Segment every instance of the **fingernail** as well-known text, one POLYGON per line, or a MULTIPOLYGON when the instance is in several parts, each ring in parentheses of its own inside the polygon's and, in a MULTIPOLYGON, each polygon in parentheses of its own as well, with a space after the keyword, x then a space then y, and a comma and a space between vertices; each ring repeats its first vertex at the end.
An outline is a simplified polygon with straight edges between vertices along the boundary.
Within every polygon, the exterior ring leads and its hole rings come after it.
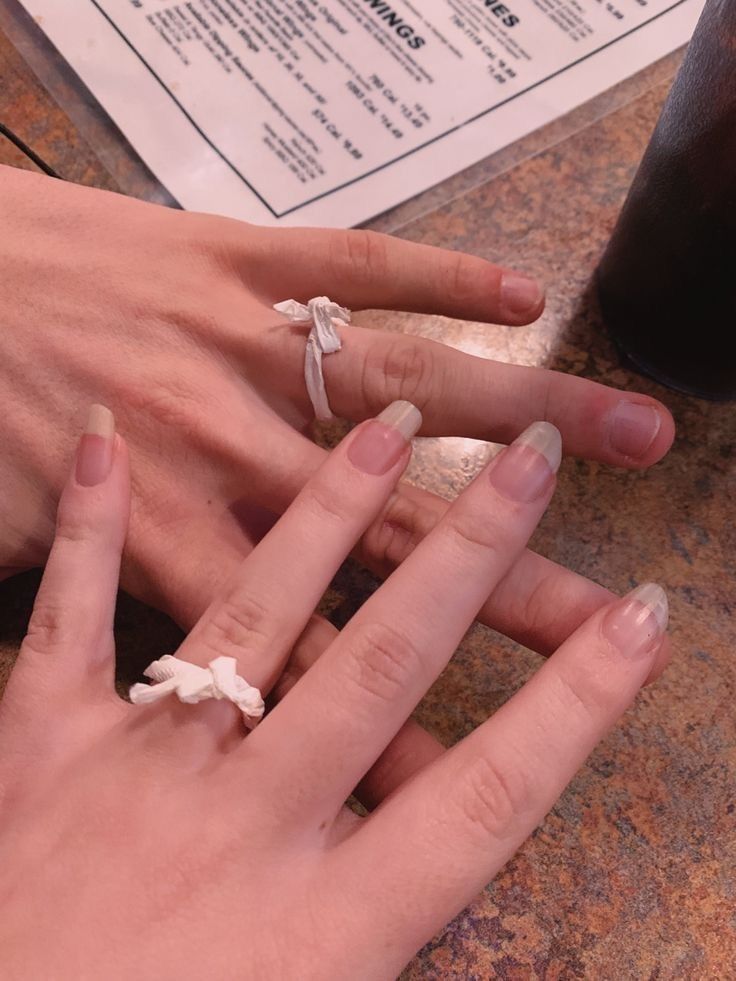
POLYGON ((357 432, 348 449, 347 455, 355 467, 366 473, 374 475, 382 475, 397 463, 404 453, 408 442, 414 436, 421 426, 422 418, 420 411, 409 401, 396 401, 383 410, 376 418, 363 425, 357 432))
POLYGON ((112 465, 115 426, 113 414, 104 406, 96 404, 91 406, 85 431, 80 440, 76 460, 75 476, 78 483, 84 486, 94 486, 103 482, 109 475, 112 465))
POLYGON ((652 406, 623 401, 616 408, 610 418, 610 444, 615 451, 625 456, 637 459, 643 457, 652 445, 661 427, 661 416, 652 406))
POLYGON ((489 473, 491 483, 501 494, 510 499, 525 502, 532 502, 550 489, 561 461, 562 448, 560 432, 549 422, 535 422, 526 429, 509 447, 502 451, 491 466, 489 473))
POLYGON ((658 647, 667 627, 668 619, 668 603, 666 594, 660 586, 654 583, 646 583, 636 588, 610 609, 604 616, 601 629, 606 639, 620 651, 623 656, 629 659, 635 659, 643 655, 653 653, 658 647))
POLYGON ((500 301, 503 309, 514 316, 518 316, 533 312, 542 301, 543 293, 538 283, 533 279, 511 272, 506 272, 502 274, 500 290, 500 301))

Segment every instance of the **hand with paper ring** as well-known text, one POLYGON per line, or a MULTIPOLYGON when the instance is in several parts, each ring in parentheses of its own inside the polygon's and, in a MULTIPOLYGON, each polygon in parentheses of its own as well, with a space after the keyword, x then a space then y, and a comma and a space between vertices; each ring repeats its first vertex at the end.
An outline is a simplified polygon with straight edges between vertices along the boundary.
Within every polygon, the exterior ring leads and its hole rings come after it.
MULTIPOLYGON (((0 708, 0 852, 4 898, 0 929, 0 972, 4 978, 269 978, 394 978, 409 958, 485 886, 542 820, 592 749, 632 703, 644 681, 666 661, 667 598, 650 583, 596 611, 497 713, 453 748, 419 756, 405 752, 408 715, 446 664, 483 602, 507 575, 552 497, 562 448, 558 431, 547 422, 533 423, 480 473, 421 544, 360 609, 314 664, 247 735, 230 674, 212 686, 195 677, 196 698, 171 686, 147 704, 130 705, 114 694, 113 614, 128 513, 128 456, 108 411, 94 409, 59 506, 57 533, 24 644, 0 708), (355 788, 373 812, 361 818, 344 804, 355 788), (384 758, 394 746, 404 770, 386 770, 384 758)), ((233 658, 241 678, 264 693, 272 692, 293 646, 303 644, 315 605, 353 543, 385 505, 409 459, 409 441, 422 422, 417 407, 401 401, 355 429, 323 463, 207 610, 176 653, 191 668, 233 658)))
MULTIPOLYGON (((272 306, 290 297, 302 304, 324 294, 345 309, 403 309, 511 325, 531 322, 545 303, 540 285, 518 273, 476 257, 363 231, 261 228, 214 216, 185 213, 7 168, 0 168, 2 323, 0 334, 0 567, 8 571, 44 564, 52 538, 55 503, 68 463, 64 428, 73 417, 81 427, 87 404, 100 401, 114 408, 135 455, 133 509, 122 569, 123 588, 191 627, 275 517, 284 511, 326 456, 305 433, 314 416, 303 373, 309 325, 293 323, 272 306)), ((534 419, 543 418, 559 427, 566 453, 627 467, 647 467, 667 452, 674 427, 666 407, 648 396, 618 391, 574 376, 487 361, 429 340, 351 325, 337 327, 341 349, 323 358, 325 388, 333 414, 355 422, 371 417, 394 399, 409 399, 423 410, 422 435, 459 435, 510 443, 534 419)), ((547 654, 611 595, 604 589, 527 551, 519 555, 497 597, 484 604, 482 619, 547 654)), ((403 484, 357 545, 360 557, 382 576, 407 556, 447 509, 444 501, 403 484)))

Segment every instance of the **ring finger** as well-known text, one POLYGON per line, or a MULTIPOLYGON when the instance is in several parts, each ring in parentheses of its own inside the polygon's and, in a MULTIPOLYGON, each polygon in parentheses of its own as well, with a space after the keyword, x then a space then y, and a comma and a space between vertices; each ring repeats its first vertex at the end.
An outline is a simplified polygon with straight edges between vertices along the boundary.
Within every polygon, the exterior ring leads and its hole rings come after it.
MULTIPOLYGON (((378 407, 396 399, 408 399, 423 411, 422 435, 467 437, 509 443, 536 418, 551 422, 562 434, 565 454, 629 468, 642 468, 652 465, 666 453, 674 437, 674 421, 665 406, 647 395, 619 390, 588 379, 548 369, 508 364, 468 354, 427 338, 355 326, 339 328, 343 348, 323 359, 324 384, 330 407, 335 415, 355 421, 372 416, 378 407)), ((290 326, 272 332, 269 344, 278 345, 280 374, 268 380, 297 402, 307 416, 311 411, 303 376, 305 336, 290 326)), ((267 352, 273 362, 273 347, 267 352)))

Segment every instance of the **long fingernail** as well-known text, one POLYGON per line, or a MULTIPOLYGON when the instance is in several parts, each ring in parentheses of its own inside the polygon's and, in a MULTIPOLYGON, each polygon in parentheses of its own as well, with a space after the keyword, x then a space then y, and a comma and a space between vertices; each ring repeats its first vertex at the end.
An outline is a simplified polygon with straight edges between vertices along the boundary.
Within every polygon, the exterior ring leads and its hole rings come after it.
POLYGON ((407 444, 420 428, 422 420, 421 412, 411 403, 403 400, 394 402, 385 409, 374 419, 365 424, 358 430, 348 448, 347 455, 355 467, 368 474, 383 475, 400 460, 406 449, 407 444))
POLYGON ((647 583, 638 587, 608 610, 603 619, 601 628, 604 635, 627 659, 635 659, 654 652, 658 647, 667 627, 668 619, 668 603, 666 594, 660 586, 654 583, 647 583))
POLYGON ((651 405, 639 404, 631 402, 621 402, 614 410, 609 419, 609 436, 611 447, 621 455, 635 459, 643 457, 652 445, 661 427, 661 416, 651 405))
POLYGON ((543 292, 537 281, 513 272, 504 272, 501 279, 500 292, 500 301, 502 310, 515 317, 521 316, 532 313, 538 308, 543 298, 543 292))
POLYGON ((110 410, 101 405, 95 404, 91 406, 85 431, 80 440, 76 460, 75 476, 78 483, 84 486, 94 486, 103 482, 109 475, 112 465, 115 428, 114 417, 110 410))
POLYGON ((490 481, 496 489, 507 498, 524 502, 532 502, 550 489, 561 461, 562 447, 560 432, 549 422, 535 422, 526 429, 509 447, 502 451, 491 466, 489 473, 490 481))

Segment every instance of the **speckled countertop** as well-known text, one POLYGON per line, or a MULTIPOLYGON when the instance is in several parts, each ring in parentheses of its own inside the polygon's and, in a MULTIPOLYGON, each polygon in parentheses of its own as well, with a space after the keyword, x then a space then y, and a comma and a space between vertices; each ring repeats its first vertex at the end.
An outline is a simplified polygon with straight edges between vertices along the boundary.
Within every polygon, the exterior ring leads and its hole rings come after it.
MULTIPOLYGON (((647 473, 627 473, 580 461, 564 461, 555 499, 532 543, 541 553, 622 593, 638 581, 657 580, 669 590, 675 659, 661 680, 642 694, 622 724, 601 744, 542 826, 486 892, 423 951, 404 973, 406 978, 732 979, 736 971, 736 404, 712 404, 677 395, 622 369, 603 331, 590 286, 591 276, 655 120, 677 61, 675 56, 540 135, 532 136, 517 153, 491 161, 375 223, 414 240, 462 249, 530 271, 549 285, 547 309, 539 325, 513 329, 456 323, 439 318, 365 313, 361 320, 427 334, 478 354, 520 363, 553 367, 611 384, 646 391, 665 401, 674 413, 679 435, 668 457, 647 473)), ((58 66, 49 69, 63 105, 76 105, 73 121, 44 91, 25 63, 42 64, 43 47, 24 48, 7 0, 0 2, 0 119, 12 126, 70 178, 161 200, 157 187, 58 66)), ((420 708, 421 720, 448 744, 481 722, 535 670, 538 658, 477 626, 420 708)), ((446 496, 453 496, 487 459, 488 447, 470 440, 422 440, 412 466, 411 479, 446 496)), ((122 671, 135 674, 140 665, 171 646, 177 629, 161 616, 122 596, 118 622, 122 671)), ((0 585, 0 659, 6 672, 20 640, 38 578, 30 574, 0 585)), ((338 617, 356 605, 372 586, 372 580, 354 567, 339 576, 329 600, 338 617)), ((0 161, 24 166, 23 158, 0 140, 0 161)))

